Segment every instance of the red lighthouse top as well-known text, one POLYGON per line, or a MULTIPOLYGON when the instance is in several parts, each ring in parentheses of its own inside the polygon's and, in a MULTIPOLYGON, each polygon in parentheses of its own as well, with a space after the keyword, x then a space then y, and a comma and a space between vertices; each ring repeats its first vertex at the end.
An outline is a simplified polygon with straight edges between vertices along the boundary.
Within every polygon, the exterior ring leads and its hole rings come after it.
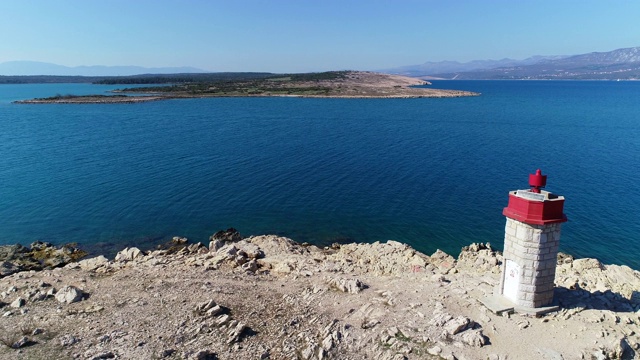
POLYGON ((535 174, 529 174, 529 184, 532 189, 522 190, 517 190, 509 192, 509 202, 507 207, 503 211, 503 215, 508 217, 525 223, 539 225, 566 222, 567 218, 563 212, 564 197, 540 189, 546 185, 547 176, 542 174, 539 168, 535 174))
POLYGON ((531 191, 535 193, 540 193, 540 189, 546 186, 546 184, 547 176, 541 174, 541 170, 539 169, 538 168, 535 174, 530 174, 529 177, 529 184, 532 188, 531 191))

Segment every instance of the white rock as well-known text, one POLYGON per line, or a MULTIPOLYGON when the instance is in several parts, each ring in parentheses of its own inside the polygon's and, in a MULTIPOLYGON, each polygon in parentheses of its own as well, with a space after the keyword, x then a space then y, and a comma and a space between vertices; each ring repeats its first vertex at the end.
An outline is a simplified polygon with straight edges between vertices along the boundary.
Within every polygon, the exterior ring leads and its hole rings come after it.
POLYGON ((573 261, 572 265, 573 269, 579 272, 581 272, 590 269, 596 269, 601 270, 603 269, 603 265, 596 259, 590 258, 585 258, 581 259, 578 259, 573 261))
POLYGON ((253 272, 257 271, 258 267, 257 262, 254 260, 249 261, 249 262, 242 264, 242 269, 248 272, 253 272))
POLYGON ((445 331, 450 334, 453 335, 457 334, 465 330, 473 325, 473 323, 470 319, 463 316, 459 316, 454 319, 450 320, 444 325, 445 331))
POLYGON ((222 312, 222 308, 218 305, 215 305, 206 311, 206 314, 210 316, 214 316, 222 312))
POLYGON ((221 326, 228 322, 230 320, 230 316, 228 314, 224 314, 224 315, 219 316, 217 320, 216 319, 216 324, 219 326, 221 326))
POLYGON ((215 301, 211 299, 207 301, 201 303, 196 306, 195 311, 199 313, 203 313, 217 305, 215 301))
POLYGON ((17 298, 9 305, 14 308, 18 308, 23 307, 26 303, 24 299, 20 297, 17 298))
POLYGON ((210 241, 209 246, 209 251, 211 252, 215 252, 224 246, 224 243, 220 240, 217 239, 215 240, 210 241))
POLYGON ((243 240, 235 244, 247 255, 248 258, 253 259, 257 259, 262 258, 264 257, 264 253, 257 244, 250 243, 245 240, 243 240))
POLYGON ((81 269, 91 271, 89 270, 94 270, 100 267, 105 266, 109 264, 109 262, 107 258, 101 255, 96 257, 83 260, 78 262, 78 264, 81 269))
POLYGON ((79 289, 73 286, 65 286, 58 291, 55 296, 56 300, 61 303, 65 303, 68 304, 76 302, 82 300, 84 293, 79 289))
POLYGON ((462 335, 462 339, 466 344, 477 347, 481 347, 487 343, 487 339, 483 334, 481 330, 468 330, 470 331, 465 331, 462 335))
POLYGON ((334 287, 341 291, 353 294, 357 294, 367 287, 363 282, 358 279, 336 278, 328 278, 326 280, 329 285, 334 287))
POLYGON ((117 253, 115 260, 117 262, 121 262, 132 261, 137 258, 143 255, 143 254, 138 248, 134 247, 128 248, 128 247, 123 250, 117 253))
POLYGON ((234 329, 230 331, 228 341, 227 339, 227 344, 230 344, 239 341, 240 337, 241 336, 243 331, 246 329, 246 325, 242 322, 238 322, 234 329))
POLYGON ((442 351, 442 349, 438 346, 434 346, 434 347, 427 349, 427 352, 432 355, 436 356, 440 354, 442 351))

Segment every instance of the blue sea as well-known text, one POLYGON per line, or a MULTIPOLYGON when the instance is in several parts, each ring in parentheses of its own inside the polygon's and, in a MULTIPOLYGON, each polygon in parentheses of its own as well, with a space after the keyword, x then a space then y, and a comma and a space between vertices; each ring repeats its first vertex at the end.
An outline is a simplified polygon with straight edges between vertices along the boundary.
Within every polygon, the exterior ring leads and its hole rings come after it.
POLYGON ((569 221, 562 226, 561 250, 577 257, 595 257, 606 263, 625 264, 640 270, 640 82, 540 81, 435 81, 431 87, 478 91, 482 96, 450 99, 347 99, 247 98, 182 99, 135 104, 48 105, 18 105, 10 101, 61 94, 105 93, 119 86, 80 84, 0 85, 0 244, 29 244, 37 239, 58 244, 76 242, 93 253, 112 253, 129 244, 148 249, 177 235, 207 244, 211 233, 234 226, 242 235, 279 234, 298 241, 324 245, 339 242, 403 241, 428 254, 439 248, 454 255, 471 242, 487 242, 502 249, 505 220, 501 210, 507 205, 509 190, 528 188, 528 175, 539 168, 548 176, 547 190, 566 196, 565 211, 569 221))

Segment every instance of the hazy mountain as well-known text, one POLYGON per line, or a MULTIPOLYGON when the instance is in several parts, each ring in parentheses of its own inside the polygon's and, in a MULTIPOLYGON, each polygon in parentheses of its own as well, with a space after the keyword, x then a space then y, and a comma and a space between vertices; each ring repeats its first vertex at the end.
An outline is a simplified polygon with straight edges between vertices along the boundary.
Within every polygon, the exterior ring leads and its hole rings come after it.
MULTIPOLYGON (((513 63, 505 63, 495 66, 471 69, 460 67, 456 70, 438 71, 437 66, 430 69, 435 71, 421 72, 414 72, 412 76, 426 78, 436 78, 461 80, 466 79, 584 79, 613 80, 617 79, 634 80, 640 79, 640 47, 613 50, 609 52, 598 52, 569 56, 561 56, 549 57, 537 56, 513 63)), ((483 62, 471 62, 465 64, 480 64, 483 62)))
POLYGON ((418 65, 412 65, 380 70, 381 72, 416 77, 428 77, 433 74, 453 73, 489 69, 510 66, 518 66, 534 64, 544 60, 549 60, 560 59, 566 56, 536 56, 521 60, 517 60, 506 58, 499 60, 478 60, 462 63, 455 61, 428 62, 418 65))
POLYGON ((69 67, 50 63, 30 61, 11 61, 9 62, 0 63, 0 75, 47 75, 70 76, 126 76, 144 74, 164 74, 187 73, 203 73, 208 71, 191 67, 173 67, 151 68, 136 66, 85 66, 69 67))

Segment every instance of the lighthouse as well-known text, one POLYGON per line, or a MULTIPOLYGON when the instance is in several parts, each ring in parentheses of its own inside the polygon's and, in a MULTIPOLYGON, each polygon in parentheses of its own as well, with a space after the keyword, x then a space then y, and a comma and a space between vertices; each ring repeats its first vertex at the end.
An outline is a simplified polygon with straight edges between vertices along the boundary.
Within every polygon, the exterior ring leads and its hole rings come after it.
POLYGON ((561 223, 568 221, 563 211, 564 197, 541 189, 546 186, 547 177, 538 169, 535 174, 529 174, 529 181, 530 189, 510 191, 508 205, 502 212, 506 219, 502 274, 497 295, 502 297, 515 306, 515 311, 529 313, 542 313, 558 309, 552 306, 554 290, 554 284, 558 250, 561 232, 561 223))

